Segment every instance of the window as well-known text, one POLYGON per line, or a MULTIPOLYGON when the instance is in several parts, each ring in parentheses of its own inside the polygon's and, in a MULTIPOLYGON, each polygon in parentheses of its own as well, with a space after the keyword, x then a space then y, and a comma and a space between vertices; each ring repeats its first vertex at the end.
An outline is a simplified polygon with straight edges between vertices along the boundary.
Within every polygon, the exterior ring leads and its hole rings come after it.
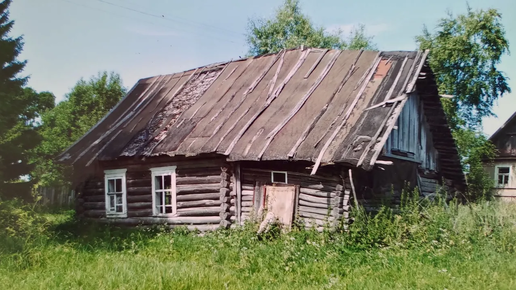
POLYGON ((167 167, 151 168, 152 175, 153 215, 172 215, 176 213, 176 173, 175 175, 176 166, 167 167))
POLYGON ((509 186, 510 176, 510 167, 508 166, 498 166, 496 167, 496 171, 497 177, 496 175, 497 181, 497 185, 498 187, 502 187, 509 186))
POLYGON ((109 217, 127 217, 126 194, 126 169, 118 169, 116 170, 105 170, 105 194, 106 216, 109 217))
POLYGON ((287 184, 287 172, 276 171, 272 171, 271 174, 271 182, 274 183, 282 183, 287 184))

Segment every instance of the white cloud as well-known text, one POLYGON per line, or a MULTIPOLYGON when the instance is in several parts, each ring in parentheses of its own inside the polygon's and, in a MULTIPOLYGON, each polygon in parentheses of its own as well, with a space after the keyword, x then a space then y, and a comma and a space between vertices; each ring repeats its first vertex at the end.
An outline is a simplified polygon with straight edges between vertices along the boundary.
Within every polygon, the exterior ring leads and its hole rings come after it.
MULTIPOLYGON (((364 24, 365 30, 366 35, 375 36, 392 29, 391 25, 384 23, 379 23, 375 24, 364 24)), ((359 27, 362 24, 358 23, 350 23, 348 24, 336 24, 328 26, 326 29, 327 32, 336 32, 340 30, 344 36, 349 35, 354 29, 359 27)))

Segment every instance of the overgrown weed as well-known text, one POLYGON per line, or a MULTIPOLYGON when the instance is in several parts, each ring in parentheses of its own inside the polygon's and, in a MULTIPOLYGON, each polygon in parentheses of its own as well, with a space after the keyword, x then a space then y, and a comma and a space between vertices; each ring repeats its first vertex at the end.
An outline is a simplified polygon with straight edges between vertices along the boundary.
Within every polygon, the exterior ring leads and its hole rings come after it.
POLYGON ((16 208, 18 204, 2 204, 2 216, 18 215, 7 219, 9 230, 2 230, 0 240, 23 241, 23 246, 0 245, 0 284, 21 289, 58 288, 107 289, 167 289, 171 288, 204 289, 276 288, 280 289, 374 288, 477 288, 483 285, 515 286, 511 283, 501 284, 479 278, 493 272, 499 273, 495 280, 516 272, 514 263, 516 239, 516 205, 487 201, 465 205, 436 196, 433 200, 421 200, 417 192, 406 191, 401 205, 396 210, 384 206, 377 214, 366 213, 363 208, 354 209, 352 215, 354 222, 346 228, 326 229, 319 233, 316 228, 305 229, 303 222, 296 222, 289 232, 283 233, 277 225, 264 234, 256 235, 258 224, 248 223, 235 229, 202 233, 189 231, 184 227, 170 229, 164 226, 125 228, 75 219, 71 211, 50 215, 36 212, 22 213, 16 208), (461 276, 478 278, 465 280, 461 276))

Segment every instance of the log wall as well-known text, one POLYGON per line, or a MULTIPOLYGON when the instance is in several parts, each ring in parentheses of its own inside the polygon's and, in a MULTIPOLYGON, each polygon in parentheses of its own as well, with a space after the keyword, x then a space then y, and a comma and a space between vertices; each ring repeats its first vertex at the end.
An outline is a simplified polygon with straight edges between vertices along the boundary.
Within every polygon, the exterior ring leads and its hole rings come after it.
MULTIPOLYGON (((340 221, 349 217, 350 184, 348 180, 343 180, 339 177, 334 177, 312 176, 307 173, 292 171, 287 171, 288 184, 299 186, 295 204, 295 217, 307 227, 315 227, 321 231, 324 225, 334 226, 340 221)), ((242 208, 241 219, 242 223, 247 220, 260 219, 261 212, 259 212, 260 206, 264 204, 263 193, 265 185, 271 185, 271 169, 252 168, 241 165, 241 210, 242 208)), ((278 167, 277 171, 285 171, 278 167)))
POLYGON ((155 224, 165 224, 171 227, 185 225, 192 229, 206 230, 229 226, 234 217, 235 212, 231 208, 231 193, 233 186, 232 170, 230 165, 226 164, 223 159, 201 159, 177 160, 173 158, 149 158, 144 161, 139 160, 106 162, 101 164, 95 174, 88 179, 83 185, 77 203, 77 213, 80 217, 93 218, 122 225, 155 224), (177 212, 175 216, 153 216, 152 203, 152 188, 150 168, 157 167, 171 166, 176 165, 176 180, 177 212), (122 169, 127 168, 126 177, 127 201, 127 218, 106 218, 104 187, 104 169, 122 169))

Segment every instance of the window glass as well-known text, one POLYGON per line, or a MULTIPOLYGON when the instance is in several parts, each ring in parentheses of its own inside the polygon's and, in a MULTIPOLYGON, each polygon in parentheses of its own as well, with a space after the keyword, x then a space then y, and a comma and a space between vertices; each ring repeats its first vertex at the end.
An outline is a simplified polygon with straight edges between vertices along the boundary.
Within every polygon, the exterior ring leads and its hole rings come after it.
POLYGON ((152 168, 152 177, 154 181, 153 186, 153 193, 154 215, 173 214, 176 212, 175 195, 176 194, 174 181, 175 181, 175 166, 170 166, 171 167, 152 168))
POLYGON ((272 172, 272 182, 275 183, 287 183, 287 173, 283 172, 272 172))

